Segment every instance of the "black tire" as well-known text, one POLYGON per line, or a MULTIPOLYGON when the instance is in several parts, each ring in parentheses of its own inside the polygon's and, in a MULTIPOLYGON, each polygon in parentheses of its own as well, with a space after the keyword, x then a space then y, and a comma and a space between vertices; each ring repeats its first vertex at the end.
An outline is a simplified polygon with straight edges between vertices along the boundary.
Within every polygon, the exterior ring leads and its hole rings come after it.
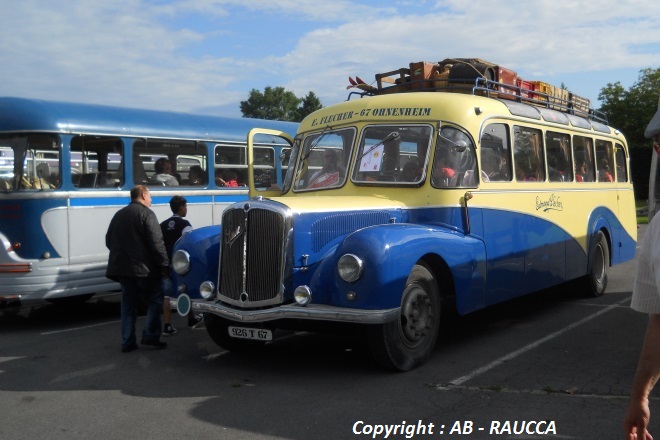
POLYGON ((213 341, 219 346, 229 351, 242 353, 254 351, 262 348, 265 344, 265 342, 233 338, 229 335, 228 327, 236 324, 213 314, 204 313, 204 321, 207 332, 213 341))
POLYGON ((394 321, 379 325, 369 326, 368 331, 369 344, 374 358, 378 364, 388 369, 403 371, 408 371, 424 363, 432 353, 438 337, 441 311, 440 300, 440 294, 436 281, 427 266, 423 264, 418 264, 413 267, 406 283, 402 297, 400 318, 394 321))
POLYGON ((587 297, 595 297, 602 296, 605 292, 608 281, 608 274, 610 262, 610 252, 608 243, 604 233, 602 231, 598 231, 594 238, 592 245, 590 247, 587 275, 581 278, 582 289, 587 297))

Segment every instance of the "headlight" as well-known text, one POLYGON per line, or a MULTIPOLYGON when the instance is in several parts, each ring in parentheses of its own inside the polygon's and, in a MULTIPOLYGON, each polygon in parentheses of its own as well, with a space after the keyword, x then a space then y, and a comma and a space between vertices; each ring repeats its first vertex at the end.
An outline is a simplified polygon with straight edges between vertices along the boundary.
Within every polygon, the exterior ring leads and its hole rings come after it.
POLYGON ((179 275, 184 275, 189 271, 190 267, 190 256, 187 251, 181 250, 177 250, 174 254, 172 258, 172 266, 175 272, 179 275))
POLYGON ((207 300, 212 298, 213 295, 215 290, 215 286, 213 282, 209 281, 204 281, 200 286, 199 288, 200 294, 203 298, 207 300))
POLYGON ((351 283, 359 279, 362 274, 363 268, 363 263, 360 258, 353 254, 345 254, 339 259, 337 267, 339 275, 344 281, 351 283))

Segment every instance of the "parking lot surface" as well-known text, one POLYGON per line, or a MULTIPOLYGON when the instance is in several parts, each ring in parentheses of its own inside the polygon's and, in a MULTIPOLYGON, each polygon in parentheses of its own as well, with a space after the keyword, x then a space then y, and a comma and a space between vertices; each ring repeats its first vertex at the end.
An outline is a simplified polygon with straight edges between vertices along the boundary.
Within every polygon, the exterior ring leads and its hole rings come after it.
MULTIPOLYGON (((283 439, 452 438, 487 439, 512 438, 623 439, 622 422, 646 324, 646 317, 629 309, 635 261, 611 268, 607 293, 599 298, 585 298, 569 284, 448 322, 432 358, 418 369, 403 374, 380 370, 372 361, 362 339, 353 334, 338 335, 293 333, 272 342, 258 353, 246 355, 231 354, 216 346, 202 328, 188 329, 183 318, 176 316, 173 323, 180 331, 167 339, 168 349, 159 350, 142 347, 133 353, 120 354, 119 296, 105 294, 78 306, 44 305, 0 311, 0 439, 86 439, 181 438, 214 439, 283 439)), ((651 429, 660 436, 660 407, 653 397, 651 429)))

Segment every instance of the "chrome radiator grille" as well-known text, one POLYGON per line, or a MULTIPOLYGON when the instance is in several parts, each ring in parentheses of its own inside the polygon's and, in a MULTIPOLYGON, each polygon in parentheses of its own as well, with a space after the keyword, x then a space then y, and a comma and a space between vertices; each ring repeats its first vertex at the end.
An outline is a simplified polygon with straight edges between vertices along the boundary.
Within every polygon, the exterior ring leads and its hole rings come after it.
POLYGON ((244 307, 257 307, 282 302, 281 291, 283 274, 284 254, 286 246, 287 226, 286 218, 280 211, 253 207, 257 202, 234 208, 228 208, 223 215, 222 223, 223 231, 219 285, 220 298, 227 302, 244 307))

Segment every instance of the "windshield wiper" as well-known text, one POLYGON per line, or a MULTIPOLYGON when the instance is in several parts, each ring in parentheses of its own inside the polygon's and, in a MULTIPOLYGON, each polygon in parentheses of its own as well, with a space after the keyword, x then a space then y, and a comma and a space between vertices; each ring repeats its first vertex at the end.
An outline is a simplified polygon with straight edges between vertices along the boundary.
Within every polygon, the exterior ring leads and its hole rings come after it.
POLYGON ((321 140, 322 139, 324 138, 328 131, 332 129, 331 125, 327 125, 323 130, 310 146, 308 150, 302 158, 302 162, 303 161, 307 160, 312 151, 313 150, 317 147, 321 140))
POLYGON ((360 156, 360 159, 368 154, 375 149, 381 145, 385 144, 387 142, 399 139, 401 135, 397 132, 393 132, 389 134, 379 142, 372 146, 360 156))
POLYGON ((438 137, 442 139, 453 146, 455 152, 463 152, 467 149, 468 145, 466 141, 461 139, 462 140, 457 141, 457 142, 445 137, 440 133, 438 133, 438 137))

